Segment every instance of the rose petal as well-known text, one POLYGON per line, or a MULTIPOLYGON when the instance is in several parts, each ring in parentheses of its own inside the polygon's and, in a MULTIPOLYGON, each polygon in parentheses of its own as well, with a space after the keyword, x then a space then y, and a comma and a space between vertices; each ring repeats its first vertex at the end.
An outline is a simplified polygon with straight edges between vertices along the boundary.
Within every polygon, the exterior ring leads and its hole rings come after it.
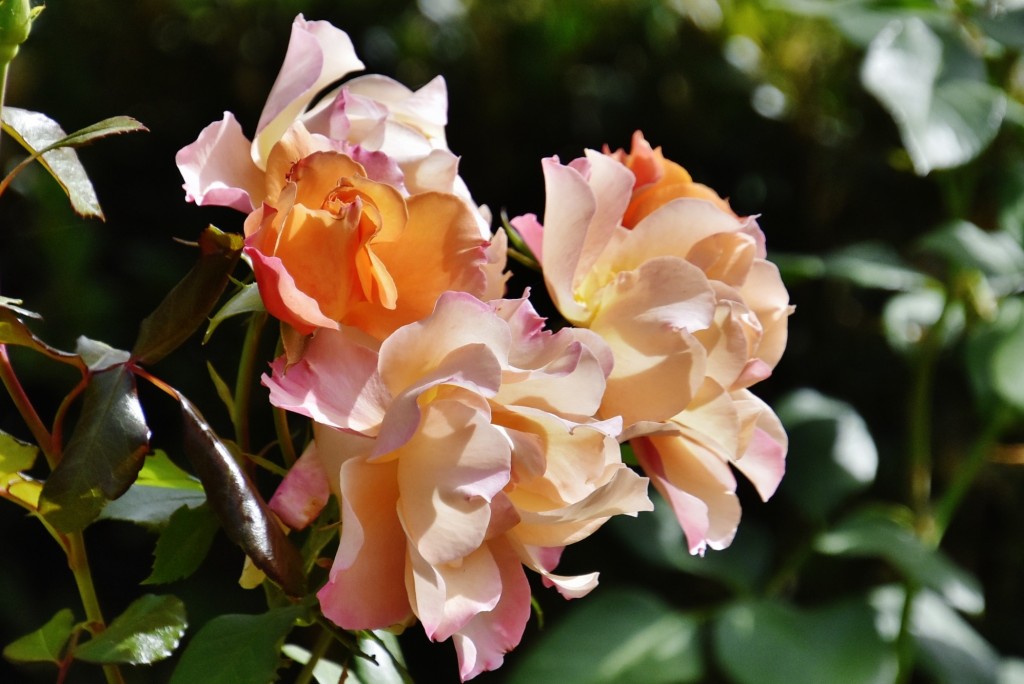
POLYGON ((199 205, 227 206, 248 213, 263 200, 263 174, 250 157, 250 142, 243 133, 240 125, 231 113, 225 112, 221 121, 212 123, 201 131, 196 141, 178 151, 175 160, 184 181, 187 201, 192 201, 199 205))

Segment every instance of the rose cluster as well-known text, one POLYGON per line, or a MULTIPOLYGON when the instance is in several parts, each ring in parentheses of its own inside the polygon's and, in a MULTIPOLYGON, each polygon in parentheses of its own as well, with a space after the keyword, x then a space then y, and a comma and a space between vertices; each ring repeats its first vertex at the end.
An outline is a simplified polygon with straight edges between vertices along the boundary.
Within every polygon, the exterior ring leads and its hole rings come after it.
POLYGON ((273 405, 313 419, 313 439, 271 499, 271 507, 291 529, 304 528, 335 496, 342 517, 337 552, 318 597, 324 615, 344 629, 399 628, 419 620, 431 640, 453 639, 463 680, 497 667, 521 638, 531 610, 527 568, 567 598, 582 597, 597 585, 597 573, 574 577, 554 574, 564 547, 587 537, 614 515, 650 510, 648 477, 674 509, 693 553, 729 545, 740 518, 731 466, 748 476, 764 499, 773 493, 783 474, 787 439, 774 413, 748 389, 769 375, 784 350, 790 304, 777 270, 766 258, 763 235, 753 217, 738 217, 714 191, 699 184, 636 133, 630 153, 592 150, 570 164, 544 159, 547 201, 542 223, 532 214, 511 221, 542 267, 545 284, 568 326, 551 333, 527 297, 505 298, 507 235, 491 232, 489 211, 473 201, 445 139, 447 94, 440 76, 415 92, 382 75, 356 76, 319 98, 325 88, 363 67, 343 30, 297 16, 286 55, 251 142, 230 112, 177 154, 188 200, 244 211, 245 251, 266 310, 281 321, 286 352, 263 378, 273 405), (629 441, 646 478, 623 462, 619 444, 629 441))

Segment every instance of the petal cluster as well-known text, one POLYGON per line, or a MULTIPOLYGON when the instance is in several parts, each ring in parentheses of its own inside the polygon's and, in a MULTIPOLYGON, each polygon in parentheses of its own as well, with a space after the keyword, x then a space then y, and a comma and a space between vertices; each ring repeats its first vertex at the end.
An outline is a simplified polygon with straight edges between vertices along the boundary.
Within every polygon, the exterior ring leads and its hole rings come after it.
POLYGON ((637 132, 631 153, 586 151, 586 156, 564 165, 556 158, 543 160, 547 197, 543 225, 530 215, 512 221, 543 265, 546 283, 557 308, 571 322, 599 334, 612 348, 614 363, 599 415, 622 417, 640 463, 675 510, 693 552, 726 546, 734 535, 740 514, 730 463, 745 473, 765 499, 774 492, 784 471, 786 437, 774 413, 747 389, 770 374, 785 348, 788 315, 793 311, 776 267, 766 260, 764 237, 754 217, 738 217, 713 190, 694 182, 684 168, 667 160, 637 132))
POLYGON ((485 303, 463 293, 447 293, 425 319, 402 327, 380 343, 349 327, 318 330, 299 362, 287 368, 282 358, 264 380, 274 404, 315 420, 315 440, 280 487, 271 504, 289 526, 306 526, 331 492, 341 501, 342 535, 329 580, 318 595, 325 615, 345 629, 383 628, 419 619, 430 639, 455 641, 463 680, 500 665, 504 654, 518 643, 530 613, 530 592, 523 567, 532 569, 567 598, 582 596, 596 585, 596 574, 568 577, 553 574, 561 549, 590 535, 612 515, 648 510, 647 481, 622 464, 616 439, 621 421, 596 419, 610 354, 599 339, 583 330, 565 329, 552 335, 525 299, 485 303))

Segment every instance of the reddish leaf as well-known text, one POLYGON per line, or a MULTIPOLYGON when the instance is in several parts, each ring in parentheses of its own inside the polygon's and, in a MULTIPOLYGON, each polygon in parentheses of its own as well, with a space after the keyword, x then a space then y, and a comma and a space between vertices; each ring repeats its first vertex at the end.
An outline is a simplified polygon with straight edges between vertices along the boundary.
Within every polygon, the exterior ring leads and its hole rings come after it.
POLYGON ((125 366, 119 365, 92 375, 85 391, 81 413, 61 460, 43 487, 39 509, 51 524, 65 532, 80 531, 96 518, 107 502, 118 497, 127 490, 137 477, 149 448, 149 431, 136 391, 134 376, 125 366))
POLYGON ((229 450, 213 431, 194 405, 184 397, 180 396, 184 422, 185 451, 204 487, 210 504, 229 538, 239 545, 256 566, 291 596, 302 596, 304 589, 304 575, 300 555, 285 533, 248 477, 229 450))

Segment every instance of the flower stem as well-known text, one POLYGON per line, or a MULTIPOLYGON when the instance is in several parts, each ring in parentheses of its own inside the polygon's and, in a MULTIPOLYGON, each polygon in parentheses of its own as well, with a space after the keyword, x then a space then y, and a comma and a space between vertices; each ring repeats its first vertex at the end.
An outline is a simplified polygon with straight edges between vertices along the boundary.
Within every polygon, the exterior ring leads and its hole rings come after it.
POLYGON ((936 543, 940 540, 945 533, 957 509, 973 483, 984 464, 988 455, 1010 417, 1004 406, 996 409, 973 444, 965 461, 961 464, 949 487, 936 506, 935 521, 936 543))
POLYGON ((295 684, 309 684, 312 680, 314 672, 315 666, 326 653, 333 640, 331 633, 327 630, 322 628, 308 660, 298 675, 295 680, 295 684))
POLYGON ((58 460, 53 452, 53 446, 51 436, 27 395, 17 377, 11 364, 6 345, 0 344, 0 379, 26 424, 33 437, 44 454, 51 471, 56 465, 58 460))
MULTIPOLYGON (((75 580, 92 633, 97 634, 105 630, 106 626, 98 600, 93 582, 82 533, 76 532, 67 535, 68 543, 68 563, 75 580)), ((124 684, 124 680, 117 665, 108 664, 103 666, 104 673, 108 684, 124 684)))
POLYGON ((251 316, 241 352, 235 387, 232 421, 235 428, 235 436, 236 442, 244 453, 250 453, 249 418, 249 412, 253 381, 260 338, 268 316, 264 313, 256 313, 251 316))

